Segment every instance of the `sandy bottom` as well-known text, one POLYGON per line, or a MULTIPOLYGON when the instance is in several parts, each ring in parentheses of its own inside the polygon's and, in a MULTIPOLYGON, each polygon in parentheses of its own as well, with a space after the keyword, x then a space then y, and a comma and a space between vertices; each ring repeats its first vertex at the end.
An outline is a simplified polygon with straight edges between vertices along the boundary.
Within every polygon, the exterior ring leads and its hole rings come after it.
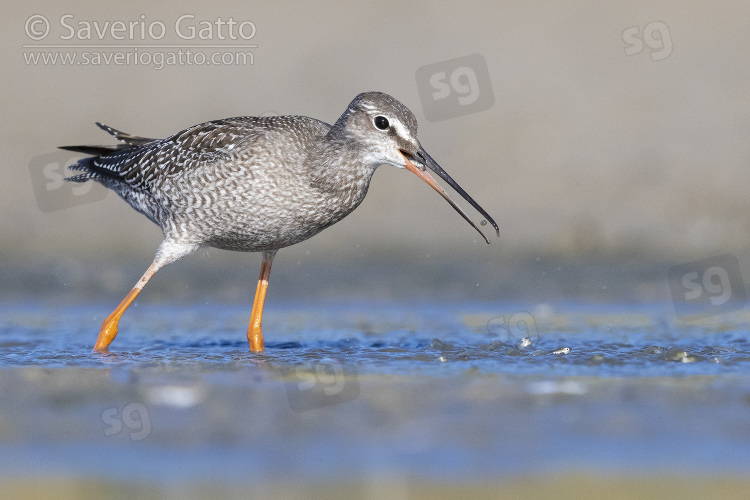
POLYGON ((54 478, 11 479, 0 482, 5 498, 45 500, 43 499, 150 499, 173 498, 191 499, 214 498, 268 498, 333 500, 359 498, 368 499, 385 498, 403 500, 468 498, 477 499, 537 499, 578 500, 606 498, 616 500, 653 498, 686 500, 711 498, 732 499, 745 499, 750 488, 750 481, 734 478, 718 478, 700 479, 684 477, 629 478, 617 477, 604 478, 581 475, 571 475, 551 478, 521 478, 503 482, 478 484, 428 483, 413 481, 394 483, 386 480, 365 483, 293 484, 232 486, 206 483, 166 487, 98 481, 54 478))

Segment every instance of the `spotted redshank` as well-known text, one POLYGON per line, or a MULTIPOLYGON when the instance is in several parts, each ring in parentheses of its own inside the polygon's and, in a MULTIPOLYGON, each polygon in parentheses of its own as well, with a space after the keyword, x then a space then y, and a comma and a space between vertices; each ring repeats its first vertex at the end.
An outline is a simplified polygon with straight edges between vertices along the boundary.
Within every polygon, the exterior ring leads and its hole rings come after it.
POLYGON ((113 190, 131 206, 161 228, 164 238, 151 265, 123 300, 102 324, 94 350, 105 353, 117 334, 120 317, 155 273, 164 266, 204 246, 239 251, 262 252, 262 264, 247 334, 250 349, 257 352, 264 349, 261 321, 272 262, 277 250, 304 241, 347 216, 363 201, 375 169, 382 163, 408 169, 432 187, 489 242, 482 232, 431 176, 426 169, 433 171, 483 215, 499 234, 497 223, 424 151, 417 138, 417 122, 412 112, 393 97, 378 91, 359 94, 332 126, 316 119, 299 116, 240 117, 207 122, 191 127, 165 139, 155 139, 133 136, 101 124, 96 124, 121 142, 113 146, 67 146, 63 149, 94 155, 81 160, 69 168, 83 172, 67 179, 76 182, 95 181, 113 190))

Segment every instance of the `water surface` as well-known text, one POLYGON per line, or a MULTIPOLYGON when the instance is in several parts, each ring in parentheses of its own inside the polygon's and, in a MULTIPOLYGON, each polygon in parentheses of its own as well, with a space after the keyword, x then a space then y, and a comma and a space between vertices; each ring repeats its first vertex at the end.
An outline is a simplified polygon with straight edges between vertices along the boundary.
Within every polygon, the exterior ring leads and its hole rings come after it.
POLYGON ((26 302, 3 306, 0 324, 0 458, 3 477, 66 477, 150 485, 253 485, 358 483, 371 485, 448 484, 493 484, 531 477, 541 481, 556 477, 743 478, 750 472, 750 314, 744 311, 691 323, 677 322, 669 305, 493 304, 292 303, 268 305, 264 322, 267 350, 262 355, 248 352, 245 334, 249 312, 246 307, 211 304, 135 306, 125 316, 109 354, 91 353, 99 325, 111 304, 61 307, 26 302))

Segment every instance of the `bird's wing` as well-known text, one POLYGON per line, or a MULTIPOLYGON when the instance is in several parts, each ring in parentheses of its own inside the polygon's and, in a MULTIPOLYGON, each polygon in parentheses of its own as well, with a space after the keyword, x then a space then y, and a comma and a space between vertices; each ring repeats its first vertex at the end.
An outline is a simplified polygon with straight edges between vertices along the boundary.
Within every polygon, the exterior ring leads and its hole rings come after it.
POLYGON ((184 171, 229 158, 235 149, 241 147, 259 135, 259 127, 254 125, 259 118, 249 117, 241 117, 213 121, 193 126, 165 139, 158 140, 133 136, 102 125, 99 126, 125 143, 115 146, 69 146, 65 149, 97 155, 93 158, 86 158, 69 168, 85 172, 70 179, 80 181, 98 177, 105 177, 127 183, 133 188, 148 190, 161 179, 170 177, 184 171))

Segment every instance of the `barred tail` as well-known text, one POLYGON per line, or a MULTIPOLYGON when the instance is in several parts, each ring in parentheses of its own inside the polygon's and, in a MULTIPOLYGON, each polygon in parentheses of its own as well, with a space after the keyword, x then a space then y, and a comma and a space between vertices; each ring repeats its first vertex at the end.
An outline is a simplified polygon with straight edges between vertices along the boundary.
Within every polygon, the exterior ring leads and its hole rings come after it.
POLYGON ((141 137, 128 134, 96 121, 97 126, 119 140, 123 144, 111 145, 99 145, 101 146, 87 145, 61 146, 60 149, 91 155, 92 157, 83 159, 68 168, 73 171, 82 171, 82 173, 68 177, 64 180, 75 182, 85 182, 89 180, 93 180, 105 178, 112 179, 118 179, 118 176, 111 170, 99 167, 94 163, 97 158, 128 149, 136 148, 157 139, 141 137))

